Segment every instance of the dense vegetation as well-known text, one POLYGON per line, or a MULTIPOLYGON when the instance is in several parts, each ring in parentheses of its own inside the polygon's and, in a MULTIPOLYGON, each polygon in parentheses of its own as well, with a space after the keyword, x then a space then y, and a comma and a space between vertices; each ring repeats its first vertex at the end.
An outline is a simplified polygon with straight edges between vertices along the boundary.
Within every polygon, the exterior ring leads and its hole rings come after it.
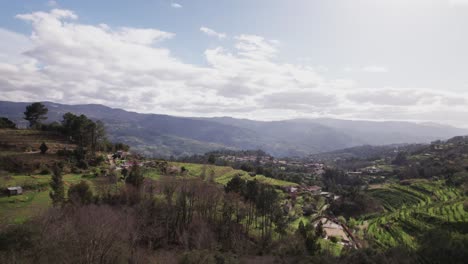
POLYGON ((129 147, 124 144, 108 142, 102 123, 81 115, 66 113, 60 122, 44 123, 44 119, 30 111, 37 109, 44 114, 44 108, 37 106, 26 111, 35 118, 29 130, 6 128, 0 130, 0 187, 22 186, 23 195, 0 195, 0 263, 7 263, 464 263, 468 256, 468 137, 459 137, 425 146, 409 146, 390 151, 387 147, 382 151, 371 148, 372 155, 344 157, 337 163, 335 155, 321 174, 315 174, 306 166, 310 161, 295 159, 278 160, 262 151, 218 151, 171 161, 152 159, 128 153, 129 147), (328 235, 321 219, 331 219, 351 238, 350 244, 344 243, 343 237, 328 235))

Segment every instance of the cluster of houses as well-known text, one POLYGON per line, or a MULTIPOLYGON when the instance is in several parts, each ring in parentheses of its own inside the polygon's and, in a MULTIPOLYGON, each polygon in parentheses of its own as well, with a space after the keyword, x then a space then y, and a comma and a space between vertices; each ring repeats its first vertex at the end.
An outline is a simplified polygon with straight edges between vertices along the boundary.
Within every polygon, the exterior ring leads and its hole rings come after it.
POLYGON ((383 172, 384 171, 380 168, 375 166, 370 166, 372 167, 368 167, 354 171, 350 171, 346 172, 347 175, 351 177, 359 177, 365 175, 373 175, 378 174, 383 172))
POLYGON ((333 201, 337 200, 341 197, 330 192, 326 192, 322 191, 322 187, 313 185, 315 186, 289 186, 284 189, 286 192, 293 196, 298 193, 309 193, 314 196, 322 196, 328 200, 329 201, 333 201))
POLYGON ((281 170, 286 170, 286 167, 291 166, 301 166, 306 168, 308 173, 311 173, 315 175, 323 175, 325 171, 325 165, 321 163, 311 162, 305 162, 294 160, 287 160, 277 159, 273 157, 269 156, 264 156, 250 155, 242 156, 224 155, 219 157, 219 159, 231 162, 257 162, 262 165, 267 164, 272 164, 278 166, 281 170))
POLYGON ((139 161, 134 160, 130 160, 127 158, 131 156, 130 152, 120 151, 118 151, 111 155, 111 157, 115 163, 116 169, 128 169, 136 165, 141 167, 144 166, 144 163, 139 161), (118 160, 121 162, 116 162, 116 160, 118 160))
POLYGON ((264 164, 273 162, 274 160, 274 158, 269 156, 261 156, 253 155, 239 156, 227 155, 223 155, 225 156, 220 156, 219 159, 220 159, 231 162, 259 162, 260 164, 264 164))

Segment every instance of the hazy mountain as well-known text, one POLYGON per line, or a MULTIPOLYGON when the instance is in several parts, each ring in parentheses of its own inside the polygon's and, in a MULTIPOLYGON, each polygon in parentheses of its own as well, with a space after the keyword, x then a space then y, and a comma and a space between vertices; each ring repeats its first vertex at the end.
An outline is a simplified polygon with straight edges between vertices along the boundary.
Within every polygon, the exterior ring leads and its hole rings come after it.
MULTIPOLYGON (((236 149, 260 149, 277 156, 305 155, 363 145, 379 145, 405 143, 425 143, 437 139, 445 139, 458 135, 468 134, 467 130, 452 127, 429 124, 417 124, 405 122, 388 122, 354 121, 331 119, 302 119, 268 122, 223 117, 217 118, 189 118, 152 114, 143 114, 110 108, 102 105, 68 105, 47 102, 43 103, 49 108, 48 121, 59 121, 65 112, 71 112, 77 114, 84 114, 93 119, 102 120, 106 125, 110 139, 124 142, 147 155, 162 156, 178 156, 204 152, 223 148, 236 149)), ((22 118, 25 108, 29 103, 0 102, 0 116, 5 116, 25 127, 26 123, 22 118)))

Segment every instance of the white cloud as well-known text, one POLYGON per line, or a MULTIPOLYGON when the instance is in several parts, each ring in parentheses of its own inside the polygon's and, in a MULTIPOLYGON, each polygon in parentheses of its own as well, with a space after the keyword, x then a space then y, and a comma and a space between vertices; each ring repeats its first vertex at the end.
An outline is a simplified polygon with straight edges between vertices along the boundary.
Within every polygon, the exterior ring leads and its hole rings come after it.
POLYGON ((345 67, 344 70, 346 72, 357 72, 376 73, 388 73, 389 71, 386 67, 375 65, 367 65, 369 66, 356 67, 358 68, 352 67, 345 67))
POLYGON ((99 103, 135 111, 192 116, 226 115, 258 119, 277 119, 326 115, 331 117, 381 119, 421 119, 429 121, 446 120, 440 117, 444 113, 452 124, 466 122, 468 95, 437 92, 430 90, 414 88, 389 88, 362 89, 355 80, 326 78, 313 67, 279 61, 279 42, 254 35, 241 35, 234 37, 234 49, 230 50, 222 46, 205 50, 206 66, 193 65, 176 58, 166 46, 166 40, 177 37, 172 33, 153 28, 111 27, 105 24, 90 25, 81 23, 74 11, 55 9, 49 12, 40 12, 18 15, 17 18, 31 23, 32 32, 29 37, 0 28, 0 100, 25 101, 47 100, 65 103, 99 103))
POLYGON ((214 30, 207 27, 202 26, 199 30, 209 36, 213 36, 218 38, 219 39, 223 39, 227 37, 228 36, 224 33, 219 33, 214 30))
POLYGON ((254 35, 241 35, 235 38, 239 41, 235 46, 239 54, 243 56, 247 57, 251 59, 257 59, 266 60, 275 57, 278 52, 277 47, 276 49, 277 43, 276 41, 271 41, 267 40, 260 36, 254 35))
POLYGON ((460 5, 464 6, 468 6, 468 0, 449 0, 449 4, 453 6, 460 6, 460 5))
POLYGON ((171 6, 174 8, 182 8, 183 6, 181 4, 177 3, 173 2, 175 3, 171 3, 171 6))

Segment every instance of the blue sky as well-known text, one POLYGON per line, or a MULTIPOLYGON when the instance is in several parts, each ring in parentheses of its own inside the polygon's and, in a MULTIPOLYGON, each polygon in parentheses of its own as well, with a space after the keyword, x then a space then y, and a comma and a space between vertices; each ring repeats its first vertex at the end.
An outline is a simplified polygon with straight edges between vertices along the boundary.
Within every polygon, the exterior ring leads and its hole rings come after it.
POLYGON ((459 0, 237 0, 120 1, 62 0, 54 1, 2 1, 0 11, 0 57, 4 61, 0 66, 0 99, 17 101, 48 100, 73 103, 94 102, 141 112, 150 112, 189 116, 218 116, 223 115, 268 120, 301 117, 331 117, 353 119, 431 121, 464 126, 468 115, 468 47, 468 1, 459 0))

